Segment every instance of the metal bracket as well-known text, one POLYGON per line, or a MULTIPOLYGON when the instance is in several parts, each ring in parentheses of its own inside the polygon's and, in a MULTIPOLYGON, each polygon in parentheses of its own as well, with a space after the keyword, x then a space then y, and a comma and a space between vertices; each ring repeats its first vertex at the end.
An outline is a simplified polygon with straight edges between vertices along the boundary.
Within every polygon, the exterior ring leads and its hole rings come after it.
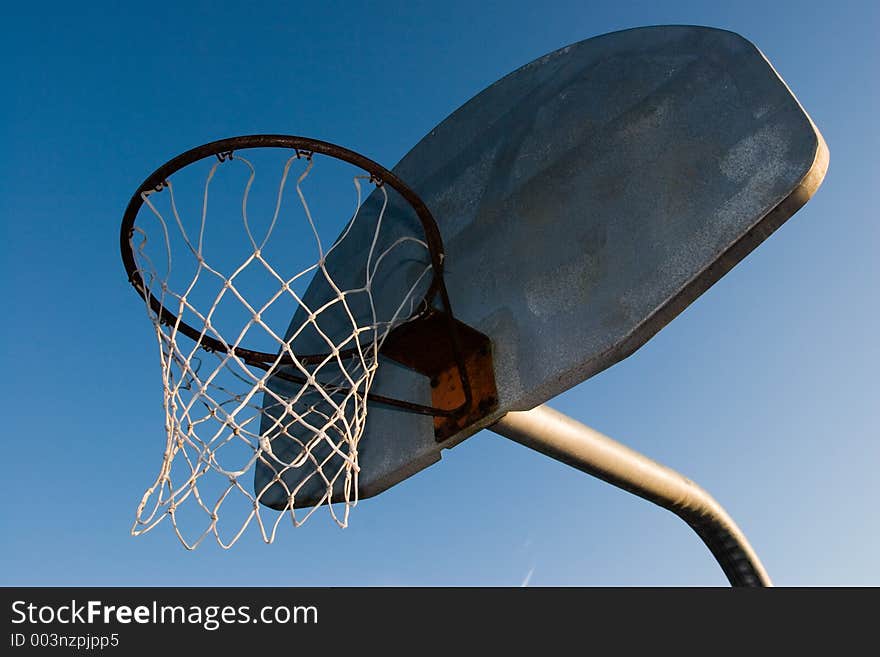
POLYGON ((492 345, 488 336, 454 319, 465 371, 459 372, 449 334, 449 315, 432 308, 426 314, 395 329, 386 339, 381 354, 431 379, 432 407, 456 413, 434 416, 435 440, 442 442, 495 410, 498 403, 492 356, 492 345), (469 383, 471 391, 470 404, 464 405, 467 400, 464 389, 465 378, 469 383))

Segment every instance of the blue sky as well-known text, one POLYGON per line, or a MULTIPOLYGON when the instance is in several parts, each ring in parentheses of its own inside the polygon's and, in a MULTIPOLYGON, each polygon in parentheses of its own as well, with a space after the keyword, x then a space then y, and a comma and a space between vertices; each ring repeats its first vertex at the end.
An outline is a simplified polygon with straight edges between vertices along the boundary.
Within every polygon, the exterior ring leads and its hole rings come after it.
POLYGON ((322 513, 267 547, 253 533, 227 553, 208 543, 192 554, 182 549, 167 526, 135 539, 128 535, 135 506, 155 472, 164 442, 159 371, 151 329, 121 270, 117 228, 130 193, 152 168, 185 148, 221 137, 256 132, 304 134, 346 144, 390 166, 447 114, 497 78, 543 54, 588 37, 631 26, 672 23, 704 24, 737 31, 762 49, 811 115, 828 142, 832 162, 823 186, 807 206, 635 355, 555 400, 551 405, 686 474, 712 492, 740 524, 778 585, 880 584, 878 393, 878 224, 872 195, 878 179, 878 5, 868 1, 821 3, 806 8, 802 2, 182 3, 178 6, 46 3, 7 10, 0 47, 6 66, 6 100, 0 107, 5 147, 0 205, 4 239, 1 284, 8 318, 3 327, 3 476, 0 480, 0 584, 163 585, 544 585, 724 585, 723 575, 701 543, 682 522, 663 510, 485 431, 445 454, 442 462, 355 509, 350 529, 340 530, 322 513))

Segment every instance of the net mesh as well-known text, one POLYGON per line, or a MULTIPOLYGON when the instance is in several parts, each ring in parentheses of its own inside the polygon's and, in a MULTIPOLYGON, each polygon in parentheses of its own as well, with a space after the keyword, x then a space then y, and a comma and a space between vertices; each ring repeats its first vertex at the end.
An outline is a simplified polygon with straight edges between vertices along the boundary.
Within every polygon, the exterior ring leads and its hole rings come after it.
POLYGON ((232 154, 220 155, 205 176, 197 230, 188 232, 178 207, 173 180, 142 194, 143 205, 158 227, 158 241, 136 224, 131 240, 137 267, 146 287, 178 321, 164 323, 145 299, 159 345, 167 437, 160 470, 138 505, 132 535, 141 535, 168 518, 183 546, 192 550, 210 535, 224 548, 230 547, 255 523, 264 541, 271 543, 284 519, 297 527, 324 505, 340 528, 348 525, 350 509, 358 503, 358 442, 363 434, 368 411, 367 399, 379 362, 379 349, 390 331, 413 316, 431 269, 425 256, 390 313, 378 318, 372 290, 382 263, 405 244, 427 254, 427 244, 417 236, 406 235, 383 241, 380 236, 389 199, 387 188, 364 171, 353 175, 356 208, 342 234, 326 252, 302 185, 315 164, 313 155, 297 152, 285 160, 265 235, 257 239, 247 207, 256 170, 251 160, 232 154), (211 182, 218 168, 234 158, 249 170, 240 209, 248 254, 228 267, 215 266, 207 259, 205 238, 211 182), (267 245, 280 224, 291 218, 282 210, 288 178, 294 178, 299 209, 317 248, 317 261, 291 275, 270 263, 267 245), (368 222, 370 238, 361 280, 356 287, 339 287, 327 265, 327 255, 341 246, 359 222, 368 222), (266 319, 285 301, 305 320, 284 330, 266 319), (272 345, 273 358, 257 362, 239 353, 256 336, 272 345), (324 277, 329 294, 317 305, 307 303, 301 290, 313 277, 324 277), (324 345, 317 358, 298 357, 293 348, 305 334, 324 345), (172 282, 172 260, 187 258, 192 275, 172 282), (379 194, 372 213, 364 213, 364 187, 379 194), (272 285, 246 289, 254 270, 272 285), (180 331, 183 319, 200 333, 195 340, 180 331), (204 339, 213 337, 223 348, 207 351, 204 339), (299 160, 302 172, 291 176, 291 165, 299 160), (307 509, 296 503, 302 494, 310 499, 307 509), (321 319, 332 313, 332 333, 321 319), (157 195, 167 196, 161 210, 157 195), (214 290, 206 295, 204 281, 214 290))

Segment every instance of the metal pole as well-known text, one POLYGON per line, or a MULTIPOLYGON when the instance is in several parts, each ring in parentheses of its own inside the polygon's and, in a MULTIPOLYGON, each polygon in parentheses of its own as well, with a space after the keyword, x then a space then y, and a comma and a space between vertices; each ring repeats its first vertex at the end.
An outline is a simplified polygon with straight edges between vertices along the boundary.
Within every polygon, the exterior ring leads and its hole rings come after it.
POLYGON ((745 536, 717 501, 703 489, 687 478, 577 421, 549 407, 543 405, 525 412, 511 412, 489 428, 494 432, 639 496, 671 511, 684 520, 700 537, 715 557, 733 586, 772 586, 771 580, 745 536))

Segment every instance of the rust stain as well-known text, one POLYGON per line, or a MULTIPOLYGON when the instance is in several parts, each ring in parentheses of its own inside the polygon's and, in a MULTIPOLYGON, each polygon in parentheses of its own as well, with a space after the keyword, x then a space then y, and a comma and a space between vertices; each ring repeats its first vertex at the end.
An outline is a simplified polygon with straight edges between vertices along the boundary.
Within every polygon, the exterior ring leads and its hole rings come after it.
POLYGON ((492 356, 492 345, 488 336, 456 320, 456 328, 465 372, 459 372, 449 332, 448 316, 438 311, 431 311, 421 318, 403 325, 389 335, 382 350, 382 355, 431 379, 432 406, 438 410, 461 410, 453 415, 438 415, 434 417, 435 438, 440 442, 450 437, 494 411, 498 405, 497 393, 492 356), (464 388, 465 380, 470 384, 471 403, 463 407, 466 400, 464 388))

